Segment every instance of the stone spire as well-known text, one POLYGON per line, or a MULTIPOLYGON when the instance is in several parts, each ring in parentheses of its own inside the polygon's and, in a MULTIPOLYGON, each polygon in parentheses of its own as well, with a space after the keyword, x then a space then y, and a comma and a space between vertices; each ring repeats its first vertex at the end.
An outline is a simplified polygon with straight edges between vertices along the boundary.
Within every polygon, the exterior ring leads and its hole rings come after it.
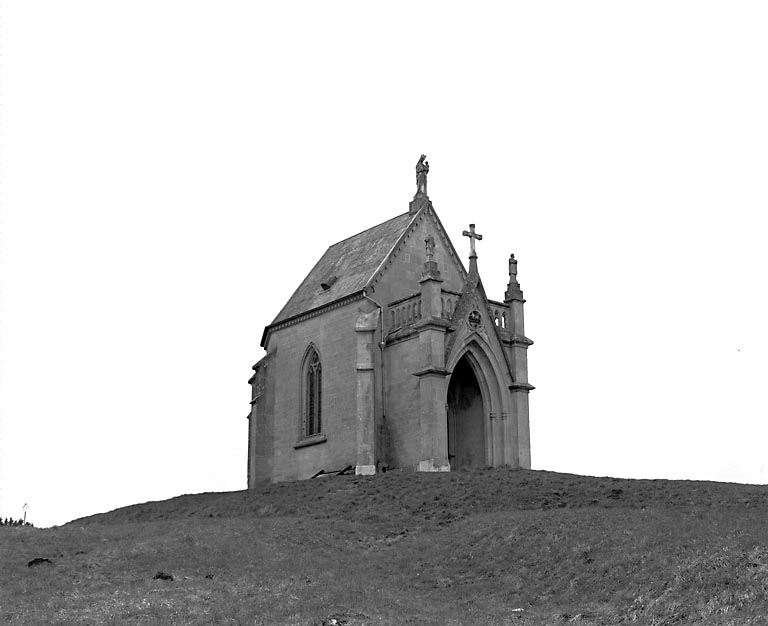
POLYGON ((509 259, 509 280, 504 301, 508 308, 506 316, 506 336, 501 338, 512 377, 512 382, 509 386, 512 410, 516 418, 516 455, 516 463, 521 467, 531 467, 529 413, 529 392, 535 388, 528 381, 527 349, 534 343, 525 336, 524 319, 524 298, 517 279, 517 261, 512 253, 509 259))
POLYGON ((469 231, 463 231, 462 235, 470 238, 470 253, 469 257, 470 261, 469 275, 477 274, 477 256, 475 248, 475 240, 482 240, 483 236, 475 232, 475 224, 470 224, 469 231))

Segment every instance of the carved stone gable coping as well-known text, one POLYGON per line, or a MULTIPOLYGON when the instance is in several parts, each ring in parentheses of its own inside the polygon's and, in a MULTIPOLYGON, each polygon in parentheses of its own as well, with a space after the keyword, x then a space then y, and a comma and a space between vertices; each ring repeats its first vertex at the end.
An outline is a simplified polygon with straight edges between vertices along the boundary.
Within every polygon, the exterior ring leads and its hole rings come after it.
POLYGON ((430 201, 425 197, 426 202, 415 211, 410 211, 414 218, 406 230, 382 263, 374 273, 366 288, 374 287, 383 276, 385 271, 397 256, 408 238, 416 231, 418 226, 424 219, 429 218, 439 237, 442 248, 461 273, 466 276, 466 271, 460 258, 456 252, 435 211, 430 201))
POLYGON ((412 220, 404 232, 398 240, 374 274, 373 278, 369 282, 368 287, 374 287, 383 276, 386 270, 398 256, 410 236, 416 231, 418 226, 424 218, 424 212, 416 212, 412 220))
POLYGON ((451 322, 451 329, 455 331, 448 334, 445 344, 445 355, 446 361, 451 354, 457 341, 464 341, 468 336, 475 334, 484 339, 486 343, 498 346, 500 357, 509 369, 508 358, 501 343, 502 330, 494 324, 494 316, 491 302, 487 298, 478 274, 471 272, 468 276, 460 297, 456 305, 451 322), (479 323, 476 322, 479 315, 479 323))

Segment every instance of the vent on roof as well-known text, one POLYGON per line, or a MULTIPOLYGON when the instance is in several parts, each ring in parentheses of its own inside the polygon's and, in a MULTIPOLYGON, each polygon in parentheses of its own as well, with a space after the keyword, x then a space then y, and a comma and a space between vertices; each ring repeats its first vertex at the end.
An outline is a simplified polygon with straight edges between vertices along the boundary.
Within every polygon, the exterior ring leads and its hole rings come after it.
POLYGON ((333 275, 327 278, 321 282, 321 285, 322 289, 326 291, 330 289, 332 286, 337 280, 337 276, 333 275))

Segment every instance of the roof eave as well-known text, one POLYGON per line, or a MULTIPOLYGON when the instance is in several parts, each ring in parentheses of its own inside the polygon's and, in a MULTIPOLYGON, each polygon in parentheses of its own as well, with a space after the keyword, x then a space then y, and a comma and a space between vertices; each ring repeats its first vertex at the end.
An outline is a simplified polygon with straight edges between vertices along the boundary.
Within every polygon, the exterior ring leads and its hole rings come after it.
POLYGON ((344 304, 361 298, 365 296, 367 292, 367 286, 359 290, 336 299, 332 301, 292 316, 271 324, 265 327, 260 344, 262 348, 266 349, 270 333, 276 329, 292 325, 298 322, 303 318, 313 317, 326 309, 335 308, 344 304))

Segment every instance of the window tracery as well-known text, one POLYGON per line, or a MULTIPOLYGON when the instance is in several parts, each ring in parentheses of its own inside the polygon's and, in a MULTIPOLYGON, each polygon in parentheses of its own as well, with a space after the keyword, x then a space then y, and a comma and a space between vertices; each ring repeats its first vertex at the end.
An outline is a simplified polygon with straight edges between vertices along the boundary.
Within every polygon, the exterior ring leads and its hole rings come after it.
POLYGON ((305 438, 320 434, 322 430, 322 364, 318 353, 312 345, 305 356, 303 371, 303 404, 302 437, 305 438))

